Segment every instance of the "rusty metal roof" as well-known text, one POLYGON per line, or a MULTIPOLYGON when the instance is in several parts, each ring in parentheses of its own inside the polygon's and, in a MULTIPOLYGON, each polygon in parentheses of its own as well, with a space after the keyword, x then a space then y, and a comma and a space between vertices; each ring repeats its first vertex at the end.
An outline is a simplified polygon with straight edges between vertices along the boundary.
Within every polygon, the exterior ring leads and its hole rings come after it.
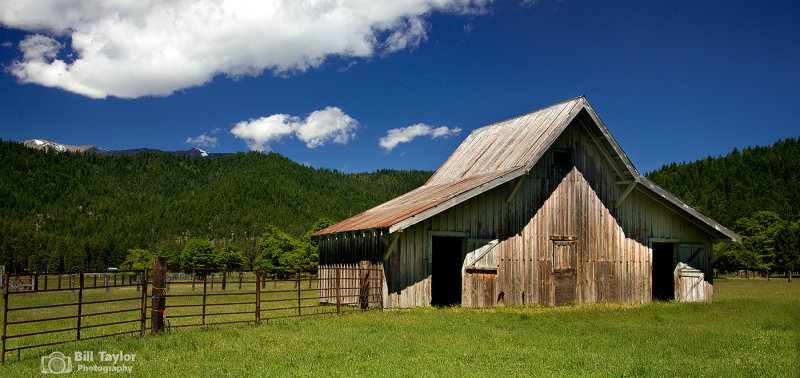
POLYGON ((438 213, 461 202, 453 200, 466 195, 471 198, 469 191, 484 191, 506 182, 503 178, 514 172, 514 168, 469 177, 455 182, 440 184, 427 184, 357 215, 315 233, 315 235, 319 235, 350 231, 372 229, 389 228, 403 221, 409 221, 427 212, 433 211, 438 213))
POLYGON ((583 96, 580 96, 533 112, 475 129, 423 186, 334 225, 317 232, 315 236, 351 231, 375 229, 388 229, 392 233, 406 228, 495 187, 528 173, 566 127, 582 112, 590 120, 587 129, 599 143, 604 143, 612 153, 609 162, 623 179, 638 183, 642 187, 654 192, 698 220, 732 240, 740 240, 739 236, 709 218, 704 216, 674 196, 644 179, 633 166, 627 156, 583 96))

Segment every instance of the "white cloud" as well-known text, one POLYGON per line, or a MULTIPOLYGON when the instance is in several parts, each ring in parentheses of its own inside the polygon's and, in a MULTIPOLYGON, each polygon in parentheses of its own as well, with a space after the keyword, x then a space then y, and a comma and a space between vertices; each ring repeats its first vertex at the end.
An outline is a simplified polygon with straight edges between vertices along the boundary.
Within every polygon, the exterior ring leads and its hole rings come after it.
POLYGON ((410 142, 415 138, 421 136, 429 136, 432 138, 437 138, 442 137, 446 138, 457 135, 462 131, 459 127, 449 128, 446 126, 442 126, 434 128, 423 123, 419 123, 414 125, 403 128, 397 128, 388 130, 387 135, 379 139, 379 144, 387 153, 392 151, 398 144, 410 142))
POLYGON ((203 85, 219 74, 230 77, 257 76, 266 71, 279 75, 299 73, 320 66, 328 56, 351 57, 367 57, 416 47, 427 38, 427 18, 434 12, 481 13, 492 0, 385 0, 381 1, 347 0, 173 0, 4 0, 0 12, 0 23, 4 27, 39 33, 30 35, 19 44, 24 58, 8 65, 10 72, 21 82, 59 88, 94 98, 117 97, 166 96, 177 90, 203 85))
POLYGON ((244 139, 250 149, 259 151, 270 150, 269 143, 278 142, 284 137, 294 134, 310 148, 324 146, 327 142, 331 142, 344 145, 355 138, 355 132, 359 125, 357 121, 337 107, 326 107, 325 109, 312 112, 304 120, 299 117, 285 114, 275 114, 270 116, 237 123, 230 132, 235 136, 244 139))
POLYGON ((217 147, 218 143, 218 137, 210 137, 205 134, 202 134, 194 138, 188 136, 185 143, 190 144, 197 146, 212 148, 217 147))

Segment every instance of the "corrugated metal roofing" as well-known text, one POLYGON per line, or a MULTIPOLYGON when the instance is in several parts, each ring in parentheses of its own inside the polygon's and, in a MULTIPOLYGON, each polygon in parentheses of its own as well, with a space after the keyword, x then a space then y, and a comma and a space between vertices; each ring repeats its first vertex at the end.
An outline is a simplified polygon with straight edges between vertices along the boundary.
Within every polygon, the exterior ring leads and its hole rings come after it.
POLYGON ((318 232, 313 235, 321 235, 360 230, 388 228, 390 232, 401 230, 484 192, 527 173, 572 120, 584 109, 596 125, 595 134, 613 152, 618 168, 626 178, 655 193, 696 219, 733 241, 742 240, 739 236, 711 219, 701 214, 681 200, 650 182, 640 175, 583 96, 581 96, 520 116, 496 123, 474 130, 423 186, 318 232))
POLYGON ((437 213, 451 207, 457 203, 446 204, 458 196, 487 184, 491 185, 495 181, 514 171, 512 168, 504 171, 497 171, 466 178, 456 182, 440 184, 427 184, 407 193, 357 215, 317 232, 315 235, 370 229, 388 228, 402 221, 413 217, 425 211, 436 208, 437 213))
POLYGON ((540 150, 547 138, 583 101, 582 96, 543 109, 474 130, 429 180, 426 184, 440 184, 456 181, 468 177, 524 166, 530 161, 535 152, 540 150))

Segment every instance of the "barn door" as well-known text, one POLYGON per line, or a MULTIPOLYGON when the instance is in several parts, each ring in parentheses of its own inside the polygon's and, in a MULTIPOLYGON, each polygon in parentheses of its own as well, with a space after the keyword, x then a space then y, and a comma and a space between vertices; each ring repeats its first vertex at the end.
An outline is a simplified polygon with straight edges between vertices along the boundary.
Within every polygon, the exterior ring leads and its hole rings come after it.
POLYGON ((568 239, 566 240, 553 240, 553 257, 552 261, 553 267, 552 273, 554 290, 553 301, 553 305, 558 306, 571 303, 576 299, 577 265, 577 241, 568 239))

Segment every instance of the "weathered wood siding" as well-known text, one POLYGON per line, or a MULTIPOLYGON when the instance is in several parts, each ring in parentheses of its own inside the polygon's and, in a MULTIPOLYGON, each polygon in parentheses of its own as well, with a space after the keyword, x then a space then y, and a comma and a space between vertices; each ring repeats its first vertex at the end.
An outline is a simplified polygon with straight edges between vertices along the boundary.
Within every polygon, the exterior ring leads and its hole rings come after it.
POLYGON ((462 304, 469 306, 496 305, 501 293, 505 303, 524 303, 553 304, 555 291, 552 274, 553 238, 576 237, 577 260, 575 302, 650 302, 652 288, 651 267, 651 240, 676 242, 693 249, 679 253, 679 259, 694 255, 693 267, 707 271, 711 244, 706 233, 643 189, 634 189, 617 209, 616 203, 627 186, 618 184, 620 178, 607 159, 609 155, 576 120, 565 131, 526 177, 516 194, 507 201, 517 183, 513 181, 482 194, 419 223, 401 232, 397 247, 386 263, 387 288, 386 307, 409 307, 430 305, 431 295, 431 235, 451 233, 469 238, 498 239, 500 244, 496 247, 497 273, 465 272, 462 282, 462 304), (554 151, 571 151, 574 167, 563 169, 554 164, 554 151))
POLYGON ((383 269, 383 258, 386 252, 388 232, 379 230, 371 230, 342 233, 328 236, 319 240, 319 249, 320 257, 318 273, 319 277, 318 286, 321 302, 336 303, 345 304, 353 305, 358 304, 360 289, 360 271, 361 261, 369 261, 368 269, 378 269, 381 273, 377 275, 371 274, 368 294, 371 302, 377 298, 385 298, 387 294, 386 273, 383 269))

